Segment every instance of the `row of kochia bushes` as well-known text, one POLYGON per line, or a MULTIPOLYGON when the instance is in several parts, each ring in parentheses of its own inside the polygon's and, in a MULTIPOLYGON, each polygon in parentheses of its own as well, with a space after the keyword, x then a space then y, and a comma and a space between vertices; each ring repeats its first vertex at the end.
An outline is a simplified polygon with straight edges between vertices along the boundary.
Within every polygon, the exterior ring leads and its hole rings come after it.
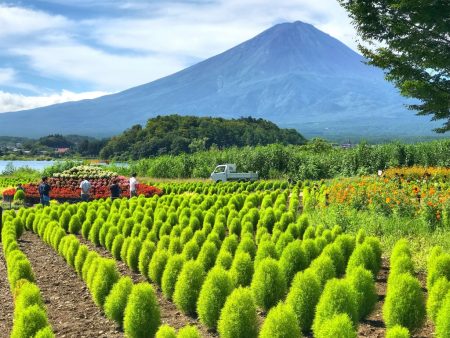
POLYGON ((434 247, 429 258, 427 266, 427 287, 429 294, 427 302, 427 310, 428 316, 436 326, 436 336, 439 338, 450 337, 450 253, 445 253, 441 247, 434 247))
MULTIPOLYGON (((376 301, 373 278, 377 274, 380 264, 381 252, 379 240, 358 235, 355 252, 355 237, 340 234, 339 226, 332 230, 309 226, 307 218, 300 217, 293 223, 292 211, 276 213, 286 207, 285 195, 273 196, 271 203, 265 194, 255 201, 256 195, 247 195, 243 203, 238 196, 229 197, 225 207, 219 208, 212 219, 205 214, 194 216, 195 222, 169 224, 168 234, 161 230, 165 224, 158 225, 158 220, 166 222, 170 216, 162 217, 163 204, 172 204, 175 198, 168 196, 159 199, 155 208, 149 207, 156 221, 152 224, 146 224, 134 207, 133 214, 125 212, 130 206, 123 209, 126 219, 117 221, 117 226, 108 223, 113 214, 105 214, 98 208, 99 218, 83 223, 83 235, 96 244, 104 246, 111 251, 114 257, 127 263, 133 270, 138 271, 160 286, 168 299, 172 299, 181 310, 190 315, 198 314, 201 322, 212 328, 218 327, 219 334, 225 337, 249 337, 257 335, 256 306, 270 312, 260 332, 260 336, 268 336, 281 329, 276 323, 281 318, 292 318, 291 325, 287 323, 281 327, 297 327, 297 331, 308 332, 313 324, 314 309, 323 295, 323 309, 314 321, 314 330, 318 336, 327 336, 331 327, 335 330, 344 327, 354 333, 358 320, 368 314, 376 301), (248 226, 241 226, 240 239, 231 229, 236 220, 247 220, 248 226), (338 280, 325 287, 327 281, 344 274, 347 270, 346 280, 338 280), (342 294, 344 298, 330 308, 330 300, 342 294), (263 206, 261 215, 246 206, 263 206), (222 212, 233 205, 225 216, 222 212), (127 220, 131 220, 133 224, 127 228, 127 220), (286 297, 285 304, 276 305, 286 297), (227 226, 230 234, 225 238, 227 226), (236 311, 236 307, 242 307, 241 311, 236 311), (241 313, 248 313, 247 318, 241 313)), ((122 205, 138 203, 144 200, 135 199, 130 201, 113 202, 122 205)), ((189 209, 181 206, 182 201, 174 214, 180 209, 179 217, 189 209)), ((209 197, 201 201, 191 199, 195 206, 207 201, 209 197)))
POLYGON ((180 194, 186 192, 204 194, 220 194, 248 192, 263 191, 273 191, 279 189, 283 190, 289 188, 289 183, 285 180, 268 181, 260 180, 259 181, 249 182, 238 182, 234 181, 222 183, 222 182, 217 183, 213 182, 200 182, 178 183, 151 183, 151 184, 160 188, 167 194, 180 194))
MULTIPOLYGON (((56 222, 45 218, 37 219, 31 224, 25 224, 29 230, 35 230, 40 237, 64 258, 86 284, 96 305, 104 311, 107 317, 114 321, 123 328, 126 336, 132 338, 154 337, 161 323, 159 305, 152 285, 148 283, 142 283, 134 284, 130 277, 124 277, 119 274, 115 260, 102 257, 96 252, 88 249, 86 245, 81 244, 78 238, 71 234, 67 235, 65 230, 56 222)), ((195 328, 187 327, 179 331, 178 337, 201 337, 195 328)), ((21 218, 16 218, 12 221, 18 225, 22 222, 21 218)))
POLYGON ((3 254, 6 261, 8 280, 14 303, 13 327, 10 336, 12 338, 50 338, 55 336, 48 321, 46 309, 39 288, 35 282, 35 278, 29 261, 24 253, 20 249, 17 241, 23 233, 23 225, 20 219, 14 219, 10 213, 6 212, 3 216, 2 241, 3 254))
POLYGON ((412 259, 408 241, 404 239, 397 242, 393 248, 390 260, 390 270, 387 283, 387 288, 385 302, 383 308, 383 318, 387 328, 387 333, 388 337, 409 337, 411 333, 421 328, 425 320, 425 300, 419 280, 415 277, 412 259))

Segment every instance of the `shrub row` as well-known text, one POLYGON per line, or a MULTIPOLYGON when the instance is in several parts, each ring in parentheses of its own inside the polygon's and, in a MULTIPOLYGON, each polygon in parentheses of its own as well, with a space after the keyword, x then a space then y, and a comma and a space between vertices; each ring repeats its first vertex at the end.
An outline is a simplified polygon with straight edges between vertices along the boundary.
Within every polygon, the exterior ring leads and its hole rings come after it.
POLYGON ((428 260, 427 269, 427 285, 429 293, 427 303, 427 314, 434 323, 436 327, 436 336, 439 338, 450 337, 450 254, 443 252, 442 247, 434 247, 428 260))
POLYGON ((13 213, 5 212, 3 216, 2 241, 3 252, 6 262, 8 279, 10 285, 10 289, 14 299, 14 308, 13 325, 10 337, 15 338, 42 337, 50 338, 55 336, 48 321, 46 309, 39 288, 36 284, 31 265, 25 254, 20 249, 17 240, 23 233, 23 224, 21 219, 17 217, 15 219, 13 213))
POLYGON ((422 327, 425 320, 425 302, 424 297, 419 280, 414 277, 414 267, 412 263, 408 240, 401 239, 394 245, 390 259, 390 270, 385 301, 383 308, 383 318, 388 329, 398 326, 405 328, 412 332, 422 327))
POLYGON ((80 244, 79 240, 72 234, 66 235, 64 230, 57 222, 41 216, 40 221, 35 227, 43 240, 58 252, 86 283, 96 305, 103 309, 108 317, 122 326, 127 337, 141 338, 154 336, 160 324, 160 312, 155 293, 152 286, 146 282, 133 285, 132 281, 127 277, 120 277, 114 260, 101 257, 95 252, 90 250, 84 245, 80 244))

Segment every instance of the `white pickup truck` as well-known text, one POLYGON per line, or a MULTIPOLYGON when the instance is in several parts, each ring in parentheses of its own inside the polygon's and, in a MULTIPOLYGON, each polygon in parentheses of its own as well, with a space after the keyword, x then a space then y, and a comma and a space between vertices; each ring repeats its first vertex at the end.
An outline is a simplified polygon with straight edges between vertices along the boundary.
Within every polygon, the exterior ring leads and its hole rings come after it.
POLYGON ((218 165, 215 169, 211 174, 211 179, 215 182, 224 182, 233 180, 238 181, 252 181, 258 179, 258 173, 248 172, 250 173, 240 173, 236 172, 236 164, 224 164, 222 165, 218 165))

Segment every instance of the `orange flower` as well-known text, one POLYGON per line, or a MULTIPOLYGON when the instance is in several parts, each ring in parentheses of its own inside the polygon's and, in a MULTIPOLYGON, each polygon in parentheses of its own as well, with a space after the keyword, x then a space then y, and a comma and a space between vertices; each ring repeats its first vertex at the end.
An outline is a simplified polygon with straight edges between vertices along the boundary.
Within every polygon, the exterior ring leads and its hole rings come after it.
POLYGON ((391 200, 388 196, 386 199, 386 203, 390 203, 391 200))

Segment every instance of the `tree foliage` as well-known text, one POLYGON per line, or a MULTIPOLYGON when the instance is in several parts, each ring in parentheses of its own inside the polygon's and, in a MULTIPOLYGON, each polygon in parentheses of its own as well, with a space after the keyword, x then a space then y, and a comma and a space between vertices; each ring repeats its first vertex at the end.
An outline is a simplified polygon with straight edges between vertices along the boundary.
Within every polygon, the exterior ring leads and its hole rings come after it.
POLYGON ((235 146, 240 147, 244 146, 265 145, 274 143, 291 144, 303 144, 307 142, 295 129, 281 129, 273 123, 262 119, 256 119, 251 117, 227 120, 222 118, 201 117, 170 115, 149 119, 145 127, 136 125, 126 131, 122 134, 112 138, 102 150, 100 155, 104 158, 118 157, 136 159, 166 154, 192 153, 207 150, 211 148, 224 148, 235 146))
POLYGON ((362 0, 338 0, 341 4, 350 14, 361 38, 365 41, 366 45, 360 45, 360 49, 370 63, 383 69, 387 75, 387 79, 393 81, 404 96, 410 97, 420 100, 420 104, 414 104, 409 107, 418 111, 419 115, 433 115, 433 120, 447 119, 441 128, 436 129, 437 132, 450 131, 450 3, 445 0, 430 1, 412 0, 399 0, 395 1, 383 0, 366 1, 362 0))

